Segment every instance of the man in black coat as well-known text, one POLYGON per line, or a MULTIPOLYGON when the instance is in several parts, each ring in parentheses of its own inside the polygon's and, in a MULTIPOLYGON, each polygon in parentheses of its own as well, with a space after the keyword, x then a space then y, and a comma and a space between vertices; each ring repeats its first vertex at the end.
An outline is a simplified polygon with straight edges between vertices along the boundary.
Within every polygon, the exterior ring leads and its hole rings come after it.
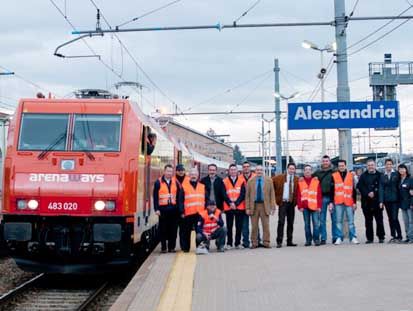
POLYGON ((217 166, 214 164, 208 164, 208 174, 206 177, 202 178, 200 182, 205 185, 206 198, 207 200, 216 202, 217 209, 223 210, 223 203, 226 199, 226 193, 223 181, 217 174, 217 166))
POLYGON ((389 243, 398 243, 402 241, 402 236, 400 223, 398 218, 399 210, 399 182, 400 184, 399 174, 393 170, 393 159, 386 159, 385 164, 385 169, 384 173, 381 177, 381 180, 379 190, 379 195, 380 207, 385 208, 388 216, 389 224, 392 238, 390 239, 389 243))
POLYGON ((381 177, 381 173, 376 170, 376 164, 374 160, 370 159, 367 163, 367 171, 361 175, 357 186, 361 194, 361 198, 362 208, 365 220, 367 244, 373 243, 374 238, 373 219, 374 218, 376 222, 376 234, 378 237, 380 243, 384 243, 385 235, 383 220, 383 206, 380 206, 379 196, 379 192, 381 177))

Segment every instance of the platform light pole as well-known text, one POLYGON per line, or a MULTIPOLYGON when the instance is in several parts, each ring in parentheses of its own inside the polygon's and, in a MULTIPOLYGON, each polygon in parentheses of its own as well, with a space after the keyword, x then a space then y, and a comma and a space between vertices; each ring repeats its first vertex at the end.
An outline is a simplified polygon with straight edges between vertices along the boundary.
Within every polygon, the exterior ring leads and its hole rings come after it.
MULTIPOLYGON (((321 102, 324 103, 325 101, 325 86, 324 88, 325 77, 327 70, 324 66, 324 52, 332 53, 336 51, 336 43, 329 44, 322 48, 310 41, 306 40, 305 39, 302 43, 302 47, 306 49, 312 49, 318 51, 320 54, 320 71, 317 76, 320 80, 320 82, 321 102)), ((322 156, 326 154, 326 130, 322 128, 322 148, 321 152, 322 156)))

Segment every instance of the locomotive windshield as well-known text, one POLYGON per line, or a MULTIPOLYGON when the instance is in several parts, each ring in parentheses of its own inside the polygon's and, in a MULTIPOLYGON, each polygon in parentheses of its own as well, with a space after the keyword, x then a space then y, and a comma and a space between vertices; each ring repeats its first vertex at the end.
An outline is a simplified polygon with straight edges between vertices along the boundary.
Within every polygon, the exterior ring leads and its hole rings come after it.
POLYGON ((22 117, 20 134, 18 146, 19 150, 43 150, 47 149, 60 151, 65 150, 66 146, 69 115, 65 114, 45 114, 23 113, 22 117))
POLYGON ((85 114, 83 115, 75 115, 74 121, 73 142, 72 150, 77 151, 120 151, 120 139, 121 119, 121 115, 105 115, 85 114))

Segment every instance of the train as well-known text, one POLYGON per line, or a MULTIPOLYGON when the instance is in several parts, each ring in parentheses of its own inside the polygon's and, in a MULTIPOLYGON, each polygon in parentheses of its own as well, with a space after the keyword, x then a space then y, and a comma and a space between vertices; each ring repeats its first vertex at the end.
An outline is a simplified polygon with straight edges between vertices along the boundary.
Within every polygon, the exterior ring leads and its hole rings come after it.
MULTIPOLYGON (((198 167, 200 171, 213 159, 192 152, 182 145, 155 120, 142 112, 136 103, 128 99, 92 95, 69 99, 39 98, 21 99, 9 125, 3 175, 2 210, 2 223, 4 239, 8 249, 18 266, 27 271, 55 273, 90 273, 110 271, 129 266, 144 252, 157 242, 158 228, 158 218, 153 210, 152 189, 155 180, 161 176, 165 164, 183 164, 187 167, 198 167)), ((221 169, 226 168, 228 163, 218 161, 221 169)))

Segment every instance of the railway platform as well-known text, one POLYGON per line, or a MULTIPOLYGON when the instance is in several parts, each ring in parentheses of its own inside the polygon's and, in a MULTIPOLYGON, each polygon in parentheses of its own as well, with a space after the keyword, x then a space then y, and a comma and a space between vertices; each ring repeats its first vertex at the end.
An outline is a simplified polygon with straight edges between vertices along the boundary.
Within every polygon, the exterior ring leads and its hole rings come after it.
MULTIPOLYGON (((363 216, 360 210, 356 212, 356 224, 361 245, 351 245, 346 242, 339 246, 332 245, 304 247, 303 223, 301 214, 297 212, 294 235, 299 247, 287 247, 267 249, 258 249, 230 250, 223 253, 212 252, 207 255, 197 255, 192 253, 160 254, 159 248, 152 254, 114 305, 111 310, 145 310, 176 310, 209 311, 213 310, 238 311, 247 310, 324 311, 388 311, 413 311, 413 298, 411 292, 413 261, 413 246, 409 244, 365 244, 363 216)), ((275 241, 276 220, 274 216, 271 223, 271 240, 275 241)))

